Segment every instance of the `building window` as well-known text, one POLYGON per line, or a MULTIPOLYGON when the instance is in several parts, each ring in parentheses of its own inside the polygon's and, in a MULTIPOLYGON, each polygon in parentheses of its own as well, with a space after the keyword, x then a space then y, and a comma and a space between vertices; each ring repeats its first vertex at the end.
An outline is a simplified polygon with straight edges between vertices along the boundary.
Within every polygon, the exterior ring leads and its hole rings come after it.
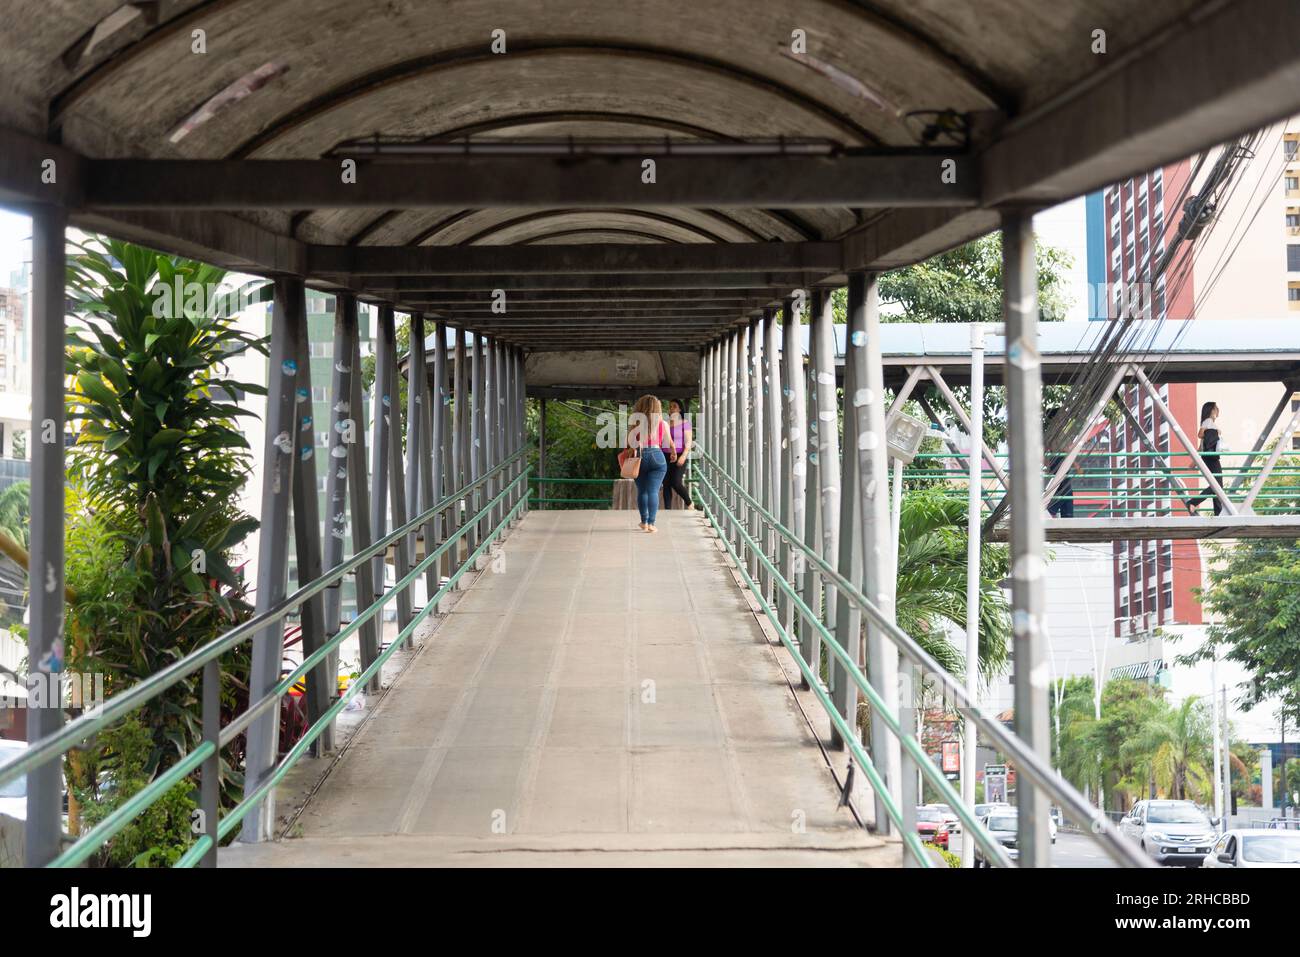
POLYGON ((1294 302, 1300 301, 1300 286, 1290 286, 1288 289, 1288 300, 1294 302))
POLYGON ((1287 176, 1285 179, 1285 189, 1289 192, 1296 191, 1300 191, 1300 177, 1287 176))
POLYGON ((309 353, 311 357, 318 358, 328 358, 332 357, 332 341, 314 341, 309 344, 309 353))
POLYGON ((316 443, 318 447, 325 448, 329 446, 330 434, 328 430, 324 431, 316 431, 316 443))
POLYGON ((1300 244, 1288 244, 1287 249, 1287 271, 1300 271, 1300 244))
POLYGON ((1292 450, 1300 450, 1300 435, 1292 435, 1292 450))
POLYGON ((327 388, 323 386, 312 386, 312 398, 314 402, 323 402, 328 401, 328 395, 327 388))
POLYGON ((1285 225, 1288 227, 1300 227, 1300 213, 1292 213, 1288 212, 1285 217, 1285 225))
POLYGON ((1168 610, 1172 608, 1173 600, 1172 583, 1165 583, 1161 592, 1161 609, 1168 610))
POLYGON ((1300 147, 1300 140, 1293 138, 1284 138, 1282 145, 1284 158, 1288 161, 1297 158, 1297 152, 1300 147))

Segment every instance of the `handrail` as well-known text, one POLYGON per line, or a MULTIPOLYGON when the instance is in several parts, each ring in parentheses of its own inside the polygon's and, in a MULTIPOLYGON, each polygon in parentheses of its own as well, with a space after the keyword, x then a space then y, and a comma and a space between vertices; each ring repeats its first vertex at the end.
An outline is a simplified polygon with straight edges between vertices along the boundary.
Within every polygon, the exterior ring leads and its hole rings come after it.
MULTIPOLYGON (((1011 862, 1002 847, 961 803, 960 798, 913 737, 904 734, 898 716, 890 711, 883 700, 833 634, 787 581, 722 500, 720 493, 706 478, 701 480, 717 505, 737 528, 739 535, 799 611, 801 618, 815 626, 827 647, 836 657, 902 746, 917 763, 920 770, 940 792, 984 851, 1000 866, 1009 867, 1011 862)), ((897 827, 918 861, 929 867, 918 838, 914 848, 909 838, 916 839, 916 834, 905 826, 901 812, 852 729, 821 686, 818 678, 777 619, 777 614, 745 569, 707 505, 701 502, 707 516, 785 646, 839 733, 863 768, 887 813, 897 827)))
POLYGON ((301 587, 277 604, 247 620, 99 706, 88 709, 51 735, 34 742, 15 759, 0 765, 0 786, 61 756, 71 746, 91 736, 211 661, 218 658, 255 633, 276 622, 303 603, 374 558, 405 536, 416 531, 434 516, 458 503, 477 488, 524 457, 528 450, 520 449, 492 469, 463 486, 389 534, 301 587))
MULTIPOLYGON (((302 675, 310 671, 365 621, 377 614, 391 599, 381 595, 342 630, 328 640, 262 699, 246 708, 241 717, 221 731, 218 742, 204 741, 175 765, 139 791, 91 831, 80 837, 50 864, 57 868, 80 864, 140 813, 239 733, 270 705, 284 695, 302 675)), ((310 727, 259 786, 218 822, 218 838, 224 838, 251 811, 297 762, 361 688, 365 686, 474 563, 527 502, 523 496, 425 604, 393 641, 310 727)), ((530 470, 527 466, 520 474, 505 484, 495 496, 394 585, 392 594, 408 587, 466 535, 521 483, 525 483, 530 470)), ((205 834, 178 860, 178 866, 194 866, 212 847, 212 839, 205 834)), ((199 656, 201 649, 186 658, 199 656)))
POLYGON ((698 452, 761 517, 763 521, 802 553, 851 601, 879 627, 883 633, 928 676, 940 682, 946 694, 958 701, 978 727, 1002 750, 1015 759, 1018 771, 1056 800, 1064 812, 1070 812, 1076 820, 1090 822, 1089 831, 1100 846, 1119 864, 1135 867, 1150 867, 1154 864, 1122 837, 1101 811, 1092 807, 1074 787, 1061 779, 1044 761, 998 721, 989 719, 967 694, 963 683, 956 680, 915 641, 863 594, 860 588, 846 578, 797 535, 778 521, 709 454, 697 446, 698 452))

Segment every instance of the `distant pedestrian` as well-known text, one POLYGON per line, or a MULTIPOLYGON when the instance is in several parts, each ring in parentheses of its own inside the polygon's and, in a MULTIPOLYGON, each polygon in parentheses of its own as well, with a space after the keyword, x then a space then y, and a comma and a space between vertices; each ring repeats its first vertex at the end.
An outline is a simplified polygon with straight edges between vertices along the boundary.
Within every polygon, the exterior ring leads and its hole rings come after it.
POLYGON ((640 456, 640 466, 635 479, 642 531, 654 533, 661 489, 667 470, 668 462, 677 458, 669 427, 664 418, 661 401, 653 395, 644 395, 635 402, 630 420, 625 446, 634 455, 640 456))
MULTIPOLYGON (((1220 409, 1215 402, 1205 402, 1201 410, 1201 422, 1198 434, 1202 459, 1220 487, 1223 487, 1222 467, 1220 461, 1220 430, 1216 427, 1220 409)), ((1222 512, 1222 502, 1214 492, 1213 487, 1207 484, 1198 497, 1188 500, 1186 504, 1189 511, 1194 513, 1202 501, 1208 497, 1213 499, 1215 516, 1222 512)))
POLYGON ((687 460, 693 444, 692 427, 678 400, 670 400, 668 404, 668 419, 670 432, 676 454, 675 460, 668 463, 664 496, 666 505, 671 508, 671 497, 675 492, 687 509, 694 509, 693 502, 686 481, 689 471, 687 460))
MULTIPOLYGON (((1051 516, 1063 518, 1074 518, 1074 502, 1072 482, 1068 470, 1056 490, 1049 504, 1048 511, 1051 516)), ((1052 458, 1048 463, 1049 477, 1054 475, 1066 458, 1059 455, 1052 458)))

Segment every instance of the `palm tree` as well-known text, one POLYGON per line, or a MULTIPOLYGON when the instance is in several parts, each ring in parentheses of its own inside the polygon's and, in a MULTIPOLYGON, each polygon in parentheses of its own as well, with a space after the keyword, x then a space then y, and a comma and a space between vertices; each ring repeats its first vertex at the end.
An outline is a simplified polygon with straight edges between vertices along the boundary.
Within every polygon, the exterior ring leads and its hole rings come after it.
POLYGON ((1211 775, 1207 768, 1207 758, 1212 755, 1212 728, 1204 706, 1198 697, 1190 696, 1175 708, 1164 705, 1139 726, 1135 734, 1121 749, 1133 757, 1135 765, 1153 779, 1158 788, 1176 800, 1205 797, 1211 784, 1211 775))
MULTIPOLYGON (((967 502, 950 497, 937 488, 908 493, 901 504, 896 607, 897 625, 915 638, 936 661, 952 674, 961 675, 965 670, 964 656, 949 637, 950 631, 964 632, 966 626, 967 502)), ((986 544, 981 550, 979 636, 979 670, 986 682, 1003 672, 1007 666, 1010 623, 1007 600, 1000 584, 1009 571, 1006 547, 986 544)))

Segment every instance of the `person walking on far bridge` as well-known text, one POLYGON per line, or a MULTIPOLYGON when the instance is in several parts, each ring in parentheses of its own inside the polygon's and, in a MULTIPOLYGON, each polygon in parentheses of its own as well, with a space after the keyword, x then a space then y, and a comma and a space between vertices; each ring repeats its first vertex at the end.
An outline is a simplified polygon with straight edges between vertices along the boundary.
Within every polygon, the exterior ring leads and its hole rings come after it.
POLYGON ((661 490, 669 462, 676 460, 676 452, 670 430, 663 414, 662 404, 657 397, 647 394, 638 399, 633 408, 625 445, 630 454, 641 458, 635 480, 642 531, 654 533, 661 490))
MULTIPOLYGON (((1201 410, 1201 422, 1198 434, 1201 455, 1207 467, 1221 487, 1223 486, 1222 467, 1220 461, 1220 432, 1217 427, 1219 408, 1215 402, 1205 402, 1201 410)), ((1198 497, 1188 500, 1186 504, 1189 511, 1194 513, 1203 499, 1207 497, 1213 498, 1215 516, 1222 512, 1222 502, 1214 493, 1212 486, 1207 484, 1198 497)))

